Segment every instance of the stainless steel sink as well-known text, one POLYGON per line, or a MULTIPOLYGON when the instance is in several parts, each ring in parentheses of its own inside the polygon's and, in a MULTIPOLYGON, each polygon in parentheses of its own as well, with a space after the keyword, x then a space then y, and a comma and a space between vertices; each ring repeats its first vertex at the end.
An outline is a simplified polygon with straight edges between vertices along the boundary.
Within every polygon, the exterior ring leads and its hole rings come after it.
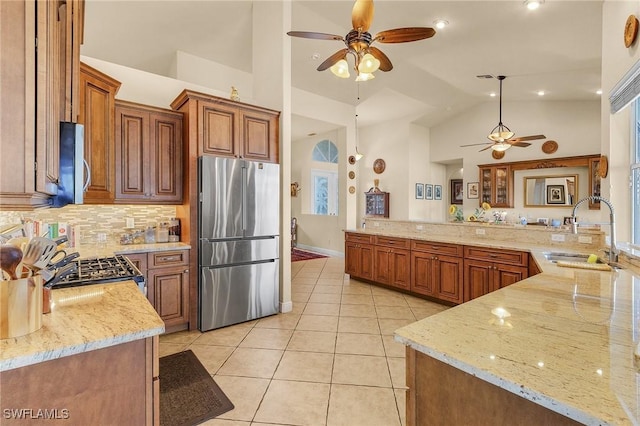
MULTIPOLYGON (((556 252, 549 252, 544 254, 545 258, 549 261, 555 263, 558 261, 579 262, 587 263, 589 255, 581 254, 570 253, 556 252)), ((602 260, 599 257, 595 263, 602 264, 607 263, 602 260)))

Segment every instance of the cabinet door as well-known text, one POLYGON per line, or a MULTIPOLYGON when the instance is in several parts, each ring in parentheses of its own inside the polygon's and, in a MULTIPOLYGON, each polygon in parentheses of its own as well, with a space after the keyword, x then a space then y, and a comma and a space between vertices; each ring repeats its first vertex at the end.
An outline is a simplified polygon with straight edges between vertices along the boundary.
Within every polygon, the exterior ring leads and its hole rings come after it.
POLYGON ((189 292, 188 291, 189 273, 187 267, 175 267, 169 268, 150 269, 148 272, 148 298, 164 322, 167 328, 173 326, 188 323, 189 318, 188 305, 189 292))
POLYGON ((251 160, 265 161, 278 163, 278 116, 273 114, 263 113, 255 111, 244 111, 240 114, 241 120, 241 151, 240 155, 244 158, 251 160))
POLYGON ((497 290, 527 278, 528 276, 528 269, 527 267, 499 264, 494 264, 493 280, 492 281, 490 290, 493 291, 497 290))
POLYGON ((436 291, 433 278, 433 274, 435 259, 435 255, 430 253, 424 253, 411 251, 411 256, 412 268, 411 272, 412 276, 411 281, 411 291, 421 294, 436 297, 436 291))
POLYGON ((434 274, 434 281, 438 298, 456 303, 461 303, 464 301, 463 294, 463 260, 459 258, 444 256, 436 256, 436 260, 434 274))
POLYGON ((374 249, 372 245, 365 245, 361 244, 359 248, 359 277, 370 280, 373 280, 374 274, 374 249))
POLYGON ((375 246, 374 249, 374 275, 373 279, 377 282, 383 284, 391 284, 392 280, 392 266, 393 260, 391 252, 391 249, 384 247, 379 247, 375 246))
POLYGON ((391 271, 390 284, 398 288, 409 290, 411 282, 411 258, 409 250, 396 249, 392 249, 390 255, 392 268, 391 271))
POLYGON ((353 243, 347 242, 345 245, 345 273, 349 274, 350 276, 355 277, 359 276, 359 270, 360 250, 357 243, 353 243))
POLYGON ((146 278, 147 274, 147 264, 148 266, 147 257, 148 257, 147 253, 135 253, 133 254, 129 254, 125 255, 139 270, 146 278))
POLYGON ((465 302, 489 293, 492 290, 490 286, 492 277, 493 265, 489 263, 475 260, 464 260, 464 293, 463 298, 465 302))
POLYGON ((79 122, 84 125, 84 134, 85 138, 84 151, 85 159, 90 167, 90 183, 84 197, 84 202, 88 204, 112 203, 115 197, 115 146, 114 141, 115 95, 121 83, 85 64, 81 64, 80 87, 80 101, 79 122))
POLYGON ((150 125, 149 155, 150 167, 148 171, 149 175, 150 197, 153 202, 182 202, 182 118, 167 114, 157 113, 151 113, 149 121, 150 125))
POLYGON ((238 116, 239 112, 238 108, 212 102, 198 101, 199 133, 202 137, 198 155, 213 155, 235 157, 239 157, 239 150, 237 142, 240 137, 238 124, 239 120, 238 116))
POLYGON ((149 182, 150 156, 148 152, 149 128, 149 114, 139 110, 117 106, 116 111, 115 129, 116 199, 121 200, 146 198, 150 195, 149 182))

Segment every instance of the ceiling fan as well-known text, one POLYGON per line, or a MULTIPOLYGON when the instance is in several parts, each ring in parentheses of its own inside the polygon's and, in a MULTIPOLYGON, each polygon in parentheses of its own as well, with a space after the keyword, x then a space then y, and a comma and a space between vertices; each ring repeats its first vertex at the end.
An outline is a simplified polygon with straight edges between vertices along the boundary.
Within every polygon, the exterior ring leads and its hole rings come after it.
MULTIPOLYGON (((496 77, 500 83, 499 108, 499 122, 497 126, 493 128, 487 138, 493 142, 480 143, 476 144, 462 145, 461 147, 477 146, 482 145, 489 145, 478 152, 484 151, 490 148, 496 151, 505 151, 512 146, 521 147, 526 147, 532 145, 526 141, 544 139, 547 137, 543 135, 538 135, 526 136, 514 138, 515 133, 502 123, 502 82, 507 77, 500 75, 496 77)), ((483 78, 492 78, 492 76, 484 76, 477 76, 483 78)))
POLYGON ((343 41, 347 47, 336 52, 319 65, 317 71, 323 71, 329 68, 337 77, 349 78, 347 55, 351 54, 355 60, 356 81, 364 81, 374 78, 372 73, 378 69, 385 72, 389 71, 394 67, 388 57, 378 48, 371 46, 374 42, 385 43, 400 43, 416 41, 432 37, 435 33, 434 28, 417 27, 400 28, 382 31, 373 36, 368 32, 373 19, 374 11, 373 0, 356 0, 352 10, 352 28, 346 36, 335 35, 323 33, 302 31, 291 31, 287 33, 289 36, 322 40, 336 40, 343 41))

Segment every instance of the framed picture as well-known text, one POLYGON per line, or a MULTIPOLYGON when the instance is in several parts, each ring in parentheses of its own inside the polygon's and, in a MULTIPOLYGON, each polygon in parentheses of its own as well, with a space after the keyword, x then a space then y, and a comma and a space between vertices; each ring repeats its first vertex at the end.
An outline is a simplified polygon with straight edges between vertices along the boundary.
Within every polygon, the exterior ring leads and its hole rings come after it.
POLYGON ((547 204, 565 204, 566 202, 565 193, 565 189, 564 185, 547 185, 547 204))
POLYGON ((437 200, 441 200, 442 198, 442 186, 440 185, 435 185, 434 188, 434 199, 437 200))
POLYGON ((573 221, 573 217, 569 216, 565 216, 563 222, 564 225, 571 225, 573 224, 572 219, 573 221))
POLYGON ((415 188, 415 198, 418 199, 423 199, 424 197, 424 185, 421 183, 416 183, 415 188))
POLYGON ((431 200, 432 198, 433 200, 433 185, 431 184, 425 184, 425 199, 431 200))
POLYGON ((463 179, 450 179, 450 192, 451 204, 456 204, 460 205, 463 204, 463 179))
POLYGON ((479 182, 471 182, 467 184, 467 198, 472 199, 478 199, 479 197, 479 182))
POLYGON ((542 225, 548 225, 549 223, 549 219, 547 218, 537 218, 537 224, 542 225))

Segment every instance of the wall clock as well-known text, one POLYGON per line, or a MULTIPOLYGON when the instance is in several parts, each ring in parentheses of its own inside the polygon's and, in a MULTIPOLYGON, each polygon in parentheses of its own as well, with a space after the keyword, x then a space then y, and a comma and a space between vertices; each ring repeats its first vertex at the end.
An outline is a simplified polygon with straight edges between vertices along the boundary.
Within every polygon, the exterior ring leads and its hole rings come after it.
POLYGON ((386 166, 386 164, 384 160, 382 159, 376 159, 373 164, 373 169, 376 174, 380 174, 385 170, 386 166))
POLYGON ((624 30, 624 41, 625 47, 629 48, 634 42, 637 36, 638 30, 638 20, 632 13, 627 19, 624 30))

